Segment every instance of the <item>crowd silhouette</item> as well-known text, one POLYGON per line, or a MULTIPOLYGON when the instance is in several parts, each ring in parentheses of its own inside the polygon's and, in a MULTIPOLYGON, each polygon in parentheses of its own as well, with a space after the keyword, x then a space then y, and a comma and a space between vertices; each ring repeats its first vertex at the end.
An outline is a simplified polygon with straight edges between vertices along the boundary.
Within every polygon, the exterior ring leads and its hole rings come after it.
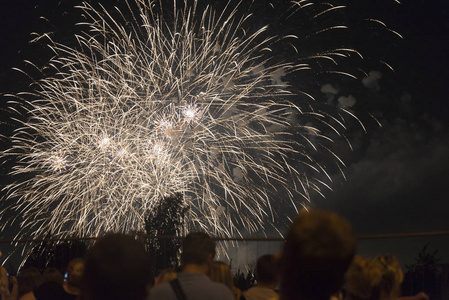
POLYGON ((402 295, 400 289, 404 276, 396 257, 389 254, 380 254, 372 259, 356 255, 356 240, 349 222, 334 212, 313 209, 300 212, 287 232, 285 244, 279 254, 266 254, 258 258, 255 270, 255 285, 244 291, 236 287, 229 264, 214 260, 216 251, 215 241, 205 232, 191 232, 183 240, 181 258, 182 270, 164 269, 153 274, 152 262, 144 246, 132 236, 119 233, 109 233, 98 239, 88 250, 84 258, 78 258, 71 260, 67 267, 66 279, 56 268, 46 268, 42 274, 36 267, 29 267, 21 270, 17 278, 9 275, 3 266, 0 271, 0 292, 1 300, 123 300, 154 300, 158 299, 189 300, 199 299, 248 300, 404 300, 430 300, 424 291, 414 295, 402 295))

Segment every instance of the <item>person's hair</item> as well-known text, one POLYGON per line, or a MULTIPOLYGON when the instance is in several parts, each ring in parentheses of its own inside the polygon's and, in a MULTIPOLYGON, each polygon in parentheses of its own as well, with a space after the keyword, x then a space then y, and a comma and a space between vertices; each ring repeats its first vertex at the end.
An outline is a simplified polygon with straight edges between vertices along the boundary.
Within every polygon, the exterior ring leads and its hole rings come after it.
POLYGON ((170 268, 168 269, 164 269, 160 271, 156 281, 156 285, 166 282, 168 282, 172 280, 177 278, 177 274, 175 270, 170 268))
POLYGON ((272 284, 277 282, 278 278, 277 274, 278 268, 277 261, 274 255, 270 254, 260 256, 256 263, 255 275, 258 283, 265 284, 272 284))
POLYGON ((201 265, 207 263, 209 255, 215 256, 215 243, 209 235, 205 233, 201 232, 192 232, 187 235, 183 241, 181 259, 183 265, 190 264, 194 264, 201 265))
POLYGON ((58 283, 58 284, 62 285, 64 280, 63 276, 59 270, 53 267, 48 267, 50 268, 45 269, 42 275, 41 280, 41 285, 45 283, 52 282, 58 283))
POLYGON ((301 211, 287 233, 286 240, 283 251, 281 270, 281 299, 303 299, 326 300, 342 286, 345 273, 355 253, 356 241, 349 222, 335 213, 317 209, 308 211, 301 211))
POLYGON ((400 296, 400 288, 403 281, 404 276, 398 260, 396 257, 390 254, 380 254, 373 259, 373 262, 381 269, 383 274, 381 284, 381 291, 392 298, 396 298, 400 296))
POLYGON ((368 259, 361 256, 356 256, 348 270, 346 282, 347 299, 356 300, 378 300, 383 297, 396 298, 399 296, 400 288, 403 278, 403 274, 398 261, 397 258, 389 254, 383 254, 372 259, 368 259))
POLYGON ((146 298, 147 294, 147 288, 151 283, 153 279, 151 272, 151 262, 143 246, 131 236, 117 233, 110 233, 99 239, 88 251, 85 258, 85 269, 83 274, 82 289, 82 299, 95 300, 112 300, 117 299, 142 300, 146 298))
POLYGON ((214 261, 210 266, 209 270, 208 275, 212 281, 221 283, 228 287, 232 293, 236 296, 239 292, 239 290, 234 286, 232 274, 229 265, 223 262, 219 261, 214 261))
POLYGON ((208 274, 212 281, 222 283, 228 287, 232 292, 234 287, 231 271, 229 265, 223 262, 219 261, 214 261, 210 266, 208 274))
POLYGON ((42 275, 38 269, 34 267, 30 267, 30 268, 23 269, 20 273, 18 277, 18 287, 19 289, 18 294, 18 298, 19 298, 25 294, 32 291, 37 287, 40 285, 42 275))
POLYGON ((369 259, 359 255, 354 257, 354 258, 348 270, 346 277, 345 285, 346 293, 346 299, 356 299, 360 300, 365 299, 379 299, 380 295, 380 291, 376 283, 380 281, 381 274, 380 270, 371 268, 372 264, 369 259))

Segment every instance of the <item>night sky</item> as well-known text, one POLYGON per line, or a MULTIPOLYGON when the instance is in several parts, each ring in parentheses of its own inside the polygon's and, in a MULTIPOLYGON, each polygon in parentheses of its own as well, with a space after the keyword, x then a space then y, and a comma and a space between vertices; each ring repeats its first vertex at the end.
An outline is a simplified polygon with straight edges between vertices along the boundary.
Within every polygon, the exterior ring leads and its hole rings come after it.
MULTIPOLYGON (((447 82, 449 78, 449 3, 445 1, 404 1, 394 13, 386 12, 384 20, 404 37, 389 61, 396 71, 395 78, 402 92, 400 97, 388 99, 401 103, 400 107, 385 105, 387 112, 389 107, 394 107, 393 114, 381 120, 383 128, 369 135, 369 143, 363 155, 358 159, 350 163, 346 172, 347 182, 335 182, 333 193, 327 193, 327 198, 319 201, 319 206, 336 210, 351 220, 356 232, 361 235, 397 233, 413 233, 449 230, 449 202, 448 192, 449 166, 448 101, 449 86, 447 82)), ((361 241, 360 251, 372 256, 380 252, 392 252, 400 257, 403 264, 411 263, 425 244, 429 243, 429 250, 439 250, 438 254, 444 263, 449 263, 449 236, 361 241)), ((382 94, 382 81, 381 86, 379 93, 382 94)))
MULTIPOLYGON (((377 100, 376 106, 367 108, 375 110, 382 127, 367 125, 368 131, 365 135, 359 128, 351 136, 354 148, 353 152, 342 150, 339 154, 347 163, 346 180, 335 173, 332 186, 333 192, 325 191, 325 200, 317 196, 311 206, 335 210, 349 219, 358 235, 425 232, 449 230, 449 145, 448 122, 449 106, 448 102, 449 88, 449 3, 445 0, 404 0, 401 5, 392 5, 390 0, 376 1, 347 0, 355 13, 372 13, 402 35, 403 39, 389 39, 371 45, 369 37, 359 45, 368 53, 378 53, 378 59, 387 61, 394 69, 395 73, 368 65, 364 66, 367 71, 379 71, 383 76, 374 82, 374 86, 358 87, 359 92, 355 97, 359 103, 363 97, 377 100)), ((31 32, 55 31, 55 37, 62 42, 70 40, 72 25, 78 21, 79 16, 71 8, 76 1, 64 0, 59 1, 29 0, 1 0, 0 5, 0 94, 27 90, 29 82, 17 72, 11 70, 12 67, 24 68, 26 59, 39 63, 45 61, 45 55, 41 57, 34 45, 28 44, 31 32), (45 15, 50 22, 38 19, 45 15)), ((449 263, 449 235, 428 238, 361 241, 359 251, 370 256, 382 252, 391 252, 398 255, 403 263, 410 263, 424 245, 430 243, 429 250, 440 250, 438 255, 444 263, 449 263)), ((1 107, 5 107, 6 98, 0 97, 1 107)), ((7 115, 3 110, 1 116, 4 122, 7 115)), ((329 83, 335 87, 335 82, 329 81, 321 84, 329 83)))

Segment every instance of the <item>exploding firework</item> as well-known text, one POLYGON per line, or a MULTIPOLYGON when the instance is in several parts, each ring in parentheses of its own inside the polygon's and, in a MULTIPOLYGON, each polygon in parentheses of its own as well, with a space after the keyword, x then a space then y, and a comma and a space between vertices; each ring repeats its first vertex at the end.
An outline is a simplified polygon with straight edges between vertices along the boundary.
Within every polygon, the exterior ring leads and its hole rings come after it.
MULTIPOLYGON (((199 9, 195 0, 190 6, 187 0, 178 7, 171 5, 169 18, 160 3, 142 0, 127 3, 129 10, 114 15, 104 8, 96 8, 87 3, 80 5, 87 19, 83 25, 91 29, 77 36, 78 46, 72 47, 50 42, 56 56, 49 64, 55 71, 53 76, 40 80, 31 100, 22 105, 28 117, 12 137, 12 147, 2 155, 19 159, 11 174, 21 179, 7 187, 9 199, 13 199, 23 228, 31 231, 37 236, 51 232, 55 236, 79 235, 97 235, 103 232, 141 230, 147 215, 167 196, 180 192, 188 208, 187 227, 205 229, 220 236, 232 236, 242 228, 252 233, 283 214, 277 208, 282 204, 295 208, 310 200, 311 191, 319 192, 328 176, 322 163, 315 158, 315 152, 332 156, 339 166, 343 164, 324 144, 331 138, 324 134, 323 127, 338 134, 345 129, 344 108, 335 108, 335 115, 293 100, 296 96, 281 77, 309 68, 306 64, 282 62, 273 58, 272 48, 295 37, 291 36, 277 37, 266 35, 266 27, 249 30, 247 15, 241 16, 230 1, 224 10, 216 13, 212 7, 199 9)), ((309 57, 333 60, 333 56, 346 56, 357 51, 343 48, 309 57)), ((307 7, 308 3, 302 1, 292 4, 297 9, 307 7)), ((335 10, 327 8, 323 13, 335 10)))

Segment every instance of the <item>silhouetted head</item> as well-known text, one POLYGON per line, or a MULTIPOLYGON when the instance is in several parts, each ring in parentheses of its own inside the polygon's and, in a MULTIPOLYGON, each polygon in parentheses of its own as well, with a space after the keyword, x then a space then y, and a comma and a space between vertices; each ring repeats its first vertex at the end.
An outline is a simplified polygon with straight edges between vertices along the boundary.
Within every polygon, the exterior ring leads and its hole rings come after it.
POLYGON ((64 278, 61 272, 57 269, 53 267, 51 267, 45 269, 42 275, 40 283, 42 284, 50 282, 54 282, 59 284, 62 285, 64 280, 64 278))
POLYGON ((35 267, 31 267, 29 268, 23 269, 20 273, 18 277, 19 297, 19 298, 23 295, 34 290, 41 282, 41 276, 42 276, 39 270, 35 267))
POLYGON ((278 282, 278 262, 274 255, 269 254, 261 256, 257 261, 255 271, 256 275, 257 282, 261 284, 268 285, 274 284, 278 282))
POLYGON ((183 242, 181 259, 184 266, 188 264, 192 264, 201 265, 205 264, 215 256, 216 247, 215 243, 209 235, 205 233, 201 232, 193 232, 188 234, 185 238, 183 242))
POLYGON ((72 285, 75 286, 79 287, 81 285, 81 281, 84 270, 84 262, 82 258, 73 258, 69 263, 67 267, 67 282, 72 285))
POLYGON ((324 300, 328 300, 331 294, 336 293, 343 283, 345 273, 355 253, 356 242, 350 224, 343 218, 332 212, 320 210, 313 210, 307 211, 303 210, 299 214, 287 233, 283 252, 281 272, 281 299, 324 300))
POLYGON ((85 260, 85 268, 83 278, 82 298, 90 300, 113 300, 117 299, 142 300, 146 298, 149 286, 153 279, 150 260, 143 246, 132 237, 127 235, 114 233, 115 234, 108 234, 101 238, 88 250, 85 260))

